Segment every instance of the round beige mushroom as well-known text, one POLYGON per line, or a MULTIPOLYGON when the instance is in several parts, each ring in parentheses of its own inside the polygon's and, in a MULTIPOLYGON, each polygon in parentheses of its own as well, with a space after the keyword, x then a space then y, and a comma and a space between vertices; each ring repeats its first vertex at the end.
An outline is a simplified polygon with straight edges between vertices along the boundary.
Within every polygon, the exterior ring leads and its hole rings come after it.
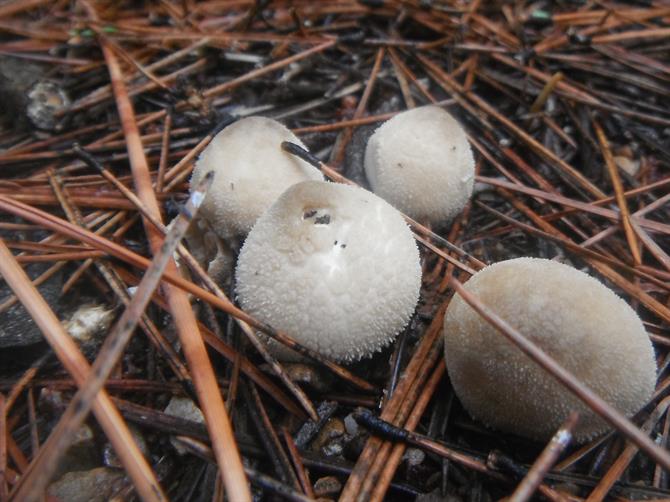
MULTIPOLYGON (((656 366, 652 345, 640 319, 630 306, 597 280, 569 266, 545 259, 519 258, 493 264, 476 273, 465 285, 466 289, 522 333, 614 407, 627 416, 633 415, 649 400, 655 388, 656 366)), ((608 425, 578 399, 482 318, 457 294, 448 307, 444 324, 446 365, 454 390, 468 412, 475 418, 496 429, 539 440, 548 440, 573 409, 581 413, 575 436, 578 441, 585 441, 608 430, 608 425)))
POLYGON ((449 220, 461 211, 472 194, 474 182, 474 158, 464 130, 450 114, 436 106, 425 106, 398 114, 379 127, 371 137, 366 148, 364 165, 367 177, 373 191, 401 211, 414 219, 435 224, 449 220))
POLYGON ((257 219, 277 198, 288 187, 299 182, 309 180, 324 180, 320 171, 304 161, 283 151, 280 144, 285 140, 304 146, 296 136, 278 121, 264 117, 250 117, 241 119, 225 128, 213 138, 197 160, 190 183, 195 186, 208 171, 215 171, 215 176, 212 185, 199 211, 200 216, 209 222, 209 226, 220 237, 224 239, 247 234, 257 219))
MULTIPOLYGON (((284 331, 301 344, 334 360, 347 361, 369 356, 390 343, 409 321, 418 300, 421 278, 421 269, 418 249, 410 231, 401 215, 387 203, 372 193, 358 187, 325 182, 308 181, 292 186, 260 217, 248 236, 241 250, 236 271, 236 287, 241 305, 246 311, 277 329, 284 331)), ((286 350, 277 356, 285 358, 286 350)))

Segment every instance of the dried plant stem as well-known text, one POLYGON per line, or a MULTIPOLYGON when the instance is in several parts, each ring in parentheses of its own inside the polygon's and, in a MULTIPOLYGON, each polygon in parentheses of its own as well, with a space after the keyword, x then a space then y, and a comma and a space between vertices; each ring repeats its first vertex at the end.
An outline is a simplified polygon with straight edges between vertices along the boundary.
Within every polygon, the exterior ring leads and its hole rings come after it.
MULTIPOLYGON (((461 451, 442 442, 434 440, 424 435, 413 432, 409 427, 398 427, 387 421, 376 417, 366 410, 360 410, 354 415, 356 420, 375 433, 396 443, 393 450, 395 455, 404 444, 409 444, 480 473, 498 481, 508 481, 507 476, 490 467, 481 459, 461 451)), ((566 502, 566 498, 561 493, 554 490, 545 484, 540 484, 538 488, 542 495, 554 502, 566 502)), ((436 386, 438 375, 443 376, 444 364, 442 361, 432 375, 428 385, 436 386)), ((383 471, 385 476, 392 476, 392 471, 396 468, 391 465, 383 471)), ((377 501, 383 496, 382 489, 375 489, 375 495, 377 501)), ((383 485, 387 482, 386 478, 379 481, 383 485)), ((392 457, 391 462, 398 460, 392 457)), ((424 403, 417 403, 418 406, 424 403)), ((426 399, 423 395, 422 400, 426 399)))
POLYGON ((599 198, 605 197, 604 193, 578 171, 519 127, 513 122, 498 112, 495 108, 482 98, 478 96, 473 92, 464 92, 464 90, 456 81, 445 72, 433 61, 424 56, 418 55, 418 58, 433 75, 438 83, 442 84, 450 92, 462 93, 467 98, 485 112, 504 124, 506 128, 517 136, 539 155, 558 168, 567 174, 589 193, 599 198))
MULTIPOLYGON (((546 192, 519 184, 511 183, 506 181, 485 176, 477 175, 476 180, 493 186, 500 187, 513 192, 518 192, 552 202, 607 218, 617 222, 621 222, 621 214, 617 211, 601 207, 591 203, 586 203, 560 195, 550 193, 546 192)), ((670 234, 670 225, 643 218, 636 218, 639 224, 650 230, 670 234)))
MULTIPOLYGON (((251 500, 251 496, 232 429, 204 343, 198 329, 196 320, 187 296, 184 292, 170 286, 165 286, 165 294, 172 313, 198 396, 212 440, 213 449, 217 458, 228 495, 233 502, 246 502, 251 500)), ((122 72, 114 54, 101 39, 101 47, 109 70, 112 88, 127 144, 129 158, 136 190, 139 198, 156 218, 160 220, 160 210, 153 190, 148 167, 132 106, 127 93, 122 72)), ((145 228, 149 242, 154 253, 158 251, 160 234, 148 221, 145 228)), ((173 259, 167 263, 166 271, 173 274, 179 274, 173 259)), ((96 19, 95 9, 87 2, 83 2, 92 18, 96 19)))
POLYGON ((572 439, 572 433, 578 422, 578 414, 573 412, 555 434, 540 455, 533 464, 526 475, 509 498, 509 502, 525 502, 530 499, 541 484, 544 477, 570 443, 572 439))
MULTIPOLYGON (((0 272, 21 302, 26 308, 42 331, 60 360, 79 386, 83 386, 91 373, 90 367, 72 339, 64 330, 60 322, 44 299, 34 287, 2 240, 0 238, 0 272)), ((92 406, 97 419, 116 451, 143 500, 157 502, 166 500, 158 482, 135 442, 127 426, 112 403, 107 393, 103 390, 96 397, 92 406)), ((12 500, 29 500, 12 496, 12 500)), ((20 483, 15 491, 20 489, 20 483)), ((40 494, 34 500, 39 500, 40 494)))
MULTIPOLYGON (((626 469, 632 461, 634 456, 638 453, 639 447, 633 443, 628 443, 619 457, 612 465, 586 499, 586 502, 600 502, 606 497, 614 485, 621 477, 626 469)), ((663 415, 667 412, 670 405, 670 397, 667 397, 659 402, 642 428, 645 432, 650 433, 663 415)))
MULTIPOLYGON (((443 321, 444 307, 442 307, 436 316, 416 349, 399 382, 391 398, 387 401, 379 417, 396 425, 403 425, 420 389, 428 377, 430 370, 441 353, 441 325, 443 321)), ((376 437, 371 437, 366 443, 366 445, 349 477, 340 497, 340 502, 354 501, 358 499, 372 470, 380 468, 390 450, 390 444, 376 437), (377 457, 383 460, 377 464, 377 457)), ((367 489, 371 488, 373 483, 368 483, 367 489)))
MULTIPOLYGON (((298 345, 293 339, 240 310, 180 245, 180 262, 190 269, 187 279, 170 262, 139 323, 147 336, 135 340, 149 349, 146 369, 143 353, 128 349, 105 386, 136 401, 112 400, 125 418, 157 432, 149 438, 152 458, 166 453, 161 472, 171 492, 191 499, 198 486, 180 487, 192 477, 172 461, 163 436, 187 445, 190 452, 217 464, 218 474, 199 478, 213 488, 212 502, 236 499, 230 488, 247 492, 236 448, 254 457, 268 453, 261 469, 276 469, 276 480, 248 469, 249 481, 267 497, 295 500, 314 498, 312 483, 324 473, 347 477, 343 499, 363 502, 414 497, 438 483, 445 494, 457 488, 479 498, 516 491, 511 500, 541 497, 554 502, 581 501, 548 483, 576 484, 589 500, 661 498, 669 488, 665 465, 641 458, 638 446, 614 430, 552 466, 561 444, 536 457, 530 470, 510 457, 512 447, 525 457, 531 448, 499 431, 484 431, 465 414, 454 415, 453 401, 435 402, 434 390, 447 386, 440 343, 441 319, 456 286, 490 262, 522 255, 550 257, 562 252, 589 268, 638 310, 658 358, 660 381, 640 417, 661 448, 667 449, 670 426, 666 402, 670 386, 670 224, 667 130, 670 113, 663 105, 670 98, 669 7, 661 0, 628 6, 623 2, 428 2, 417 0, 353 1, 158 0, 153 2, 0 0, 0 73, 18 74, 16 99, 8 95, 7 105, 17 111, 0 125, 0 231, 14 257, 46 294, 62 285, 58 309, 90 294, 131 306, 131 296, 166 233, 166 215, 188 195, 188 180, 196 159, 222 127, 240 118, 260 114, 285 122, 316 154, 285 144, 284 149, 319 168, 327 178, 344 184, 364 177, 356 160, 364 152, 365 124, 378 124, 407 109, 430 104, 447 109, 463 126, 476 158, 475 199, 456 221, 438 226, 445 238, 407 218, 422 253, 422 299, 414 319, 397 342, 388 365, 376 358, 368 381, 298 345), (383 417, 352 467, 322 457, 324 451, 299 450, 290 437, 307 418, 316 418, 315 399, 368 408, 371 417, 383 417), (336 376, 340 389, 303 391, 266 349, 261 332, 316 362, 336 376), (28 113, 34 77, 75 101, 53 111, 55 128, 28 113), (157 408, 171 396, 185 394, 201 405, 208 425, 170 418, 157 408), (75 157, 77 141, 119 176, 94 170, 75 157), (398 470, 409 444, 439 458, 398 470), (249 407, 265 448, 248 445, 243 433, 251 423, 249 407), (226 409, 241 428, 236 438, 218 412, 226 409), (210 363, 202 342, 226 368, 226 379, 210 363), (218 328, 212 306, 228 316, 227 332, 218 328), (195 319, 193 312, 203 307, 214 330, 195 319), (19 127, 25 115, 41 132, 19 127), (177 326, 162 333, 154 318, 177 326), (504 451, 491 450, 489 440, 504 451)), ((29 476, 29 461, 40 456, 40 435, 51 430, 35 401, 38 392, 77 392, 81 379, 55 377, 51 350, 29 369, 3 368, 8 378, 0 381, 0 501, 29 476)), ((0 304, 0 320, 22 312, 10 290, 0 304)), ((145 473, 121 457, 133 479, 117 496, 126 499, 145 473)), ((347 436, 332 441, 354 447, 347 436)), ((15 363, 23 364, 23 348, 15 363)))
MULTIPOLYGON (((670 323, 670 309, 651 295, 626 279, 609 266, 597 259, 585 258, 590 265, 604 276, 643 304, 662 319, 670 323)), ((519 200, 507 193, 503 192, 503 196, 509 199, 513 206, 531 219, 534 223, 545 231, 561 238, 566 241, 571 241, 567 236, 558 230, 549 223, 538 216, 519 200)))
POLYGON ((315 497, 309 477, 309 474, 306 470, 294 441, 287 429, 282 429, 282 436, 286 444, 287 449, 301 485, 303 492, 309 497, 313 499, 315 497))
POLYGON ((154 292, 160 281, 163 271, 201 203, 213 176, 205 176, 200 187, 196 188, 180 216, 175 221, 171 230, 147 271, 132 300, 107 337, 90 371, 90 375, 85 384, 80 386, 73 399, 37 456, 13 496, 17 500, 35 500, 39 498, 57 467, 60 456, 66 452, 77 430, 87 415, 95 398, 116 365, 154 292))
MULTIPOLYGON (((436 389, 437 385, 442 381, 446 372, 444 360, 442 358, 437 365, 422 391, 404 427, 407 431, 414 431, 436 389)), ((405 443, 399 443, 394 445, 389 456, 384 465, 370 496, 370 502, 382 502, 394 475, 401 461, 406 448, 405 443)))
MULTIPOLYGON (((86 243, 134 266, 145 269, 149 266, 149 260, 113 242, 52 215, 4 196, 0 194, 0 209, 11 213, 31 221, 35 221, 47 228, 86 243)), ((270 327, 260 322, 237 307, 229 301, 224 300, 185 279, 176 273, 166 270, 163 277, 165 281, 199 298, 229 314, 246 322, 253 327, 262 331, 270 336, 277 336, 276 332, 270 327)), ((284 339, 284 343, 297 350, 301 348, 289 345, 289 339, 284 339)), ((375 389, 369 384, 361 384, 367 389, 375 389)))
POLYGON ((624 191, 620 176, 609 145, 609 142, 600 124, 594 118, 593 125, 601 147, 602 154, 614 188, 616 199, 621 215, 621 222, 629 247, 635 265, 640 265, 642 260, 636 235, 631 224, 631 217, 626 200, 623 194, 624 191))

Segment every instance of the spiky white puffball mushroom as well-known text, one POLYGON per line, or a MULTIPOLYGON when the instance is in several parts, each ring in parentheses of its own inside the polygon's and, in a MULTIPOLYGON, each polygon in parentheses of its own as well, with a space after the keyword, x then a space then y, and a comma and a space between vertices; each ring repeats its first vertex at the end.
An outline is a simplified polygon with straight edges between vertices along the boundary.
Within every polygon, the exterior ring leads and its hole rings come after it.
POLYGON ((320 171, 304 161, 283 151, 281 147, 281 142, 288 141, 304 146, 296 136, 278 121, 263 117, 248 117, 239 120, 225 128, 215 136, 199 157, 194 167, 191 183, 194 187, 207 172, 214 171, 215 177, 199 212, 200 216, 209 222, 211 229, 223 239, 247 234, 257 219, 287 187, 299 182, 309 180, 324 180, 320 171))
POLYGON ((366 175, 373 191, 401 211, 414 219, 435 224, 449 220, 462 210, 472 194, 474 179, 474 158, 465 133, 459 123, 446 111, 436 106, 425 106, 406 111, 395 116, 378 128, 368 141, 364 162, 366 175))
MULTIPOLYGON (((627 416, 634 414, 649 400, 655 388, 656 366, 652 345, 640 319, 629 305, 597 280, 569 266, 545 259, 519 258, 497 263, 482 269, 465 284, 465 288, 531 340, 609 403, 627 416)), ((455 296, 446 312, 444 326, 446 364, 454 390, 468 412, 477 419, 494 428, 538 440, 548 440, 572 410, 580 411, 580 419, 575 434, 577 441, 585 441, 607 430, 608 425, 578 399, 482 318, 460 296, 455 296)))
POLYGON ((417 303, 421 281, 421 271, 418 248, 402 216, 386 202, 364 189, 335 183, 308 181, 291 186, 258 220, 246 239, 240 253, 236 273, 236 288, 242 307, 260 320, 288 334, 301 344, 334 360, 347 361, 369 356, 387 345, 409 321, 417 303))

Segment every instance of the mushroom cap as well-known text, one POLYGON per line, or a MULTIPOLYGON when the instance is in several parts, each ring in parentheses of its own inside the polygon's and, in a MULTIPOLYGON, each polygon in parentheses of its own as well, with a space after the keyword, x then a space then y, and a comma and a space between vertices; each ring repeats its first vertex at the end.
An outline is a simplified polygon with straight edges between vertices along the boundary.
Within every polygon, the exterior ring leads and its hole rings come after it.
POLYGON ((373 192, 413 219, 437 223, 450 219, 462 210, 472 194, 474 181, 474 158, 464 130, 450 114, 436 106, 426 106, 413 109, 396 115, 377 129, 368 142, 365 154, 365 170, 373 192))
MULTIPOLYGON (((465 284, 465 288, 477 297, 619 411, 630 417, 647 403, 655 388, 656 366, 652 345, 640 319, 629 305, 597 280, 569 266, 545 259, 519 258, 497 263, 482 269, 465 284)), ((539 440, 546 440, 552 436, 573 409, 581 415, 574 437, 579 441, 585 441, 609 429, 608 425, 576 397, 475 312, 460 296, 455 296, 448 307, 444 324, 446 365, 454 390, 468 412, 477 419, 494 428, 539 440)))
POLYGON ((237 292, 242 307, 248 312, 277 329, 284 331, 301 344, 334 360, 346 361, 368 356, 386 346, 408 322, 418 301, 421 279, 421 270, 418 248, 402 216, 390 205, 372 193, 358 187, 325 182, 308 181, 293 185, 260 217, 248 236, 241 250, 236 271, 237 292))
POLYGON ((211 187, 200 209, 200 215, 207 220, 219 236, 224 239, 247 234, 257 219, 285 189, 293 184, 307 180, 324 180, 320 171, 301 159, 282 151, 280 142, 289 141, 304 146, 296 136, 278 121, 264 117, 247 117, 239 120, 225 128, 215 136, 197 159, 190 184, 195 185, 209 170, 216 173, 211 187))

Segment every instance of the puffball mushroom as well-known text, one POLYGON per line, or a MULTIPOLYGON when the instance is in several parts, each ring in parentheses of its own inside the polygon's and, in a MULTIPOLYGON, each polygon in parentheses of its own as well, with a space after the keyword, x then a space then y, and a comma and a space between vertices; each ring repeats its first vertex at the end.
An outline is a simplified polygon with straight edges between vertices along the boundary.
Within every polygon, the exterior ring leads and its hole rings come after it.
POLYGON ((288 334, 301 344, 333 360, 348 361, 368 356, 386 346, 409 321, 418 300, 421 278, 421 269, 418 248, 402 216, 386 202, 362 188, 326 182, 307 181, 292 186, 259 218, 247 238, 240 252, 236 272, 236 289, 242 307, 260 320, 288 334))
MULTIPOLYGON (((642 323, 633 308, 594 278, 569 266, 545 259, 519 258, 492 264, 477 273, 463 286, 609 403, 627 416, 634 414, 649 400, 655 388, 656 366, 653 349, 642 323)), ((580 418, 575 434, 577 441, 585 441, 607 430, 609 426, 576 397, 475 312, 460 296, 455 295, 447 310, 444 323, 446 366, 455 391, 468 413, 493 428, 540 440, 548 440, 572 410, 578 410, 580 418)))
POLYGON ((425 106, 398 114, 379 127, 368 141, 365 154, 365 172, 372 189, 376 194, 404 213, 416 220, 437 223, 448 220, 462 210, 472 194, 474 181, 474 158, 464 130, 450 114, 437 106, 425 106))
POLYGON ((190 183, 195 186, 208 171, 215 171, 215 178, 198 214, 208 221, 213 231, 223 239, 247 234, 257 219, 276 199, 289 186, 305 180, 324 180, 320 171, 306 162, 283 151, 280 146, 282 142, 289 141, 305 147, 296 136, 278 121, 263 117, 248 117, 239 120, 225 128, 215 136, 197 160, 190 183))

